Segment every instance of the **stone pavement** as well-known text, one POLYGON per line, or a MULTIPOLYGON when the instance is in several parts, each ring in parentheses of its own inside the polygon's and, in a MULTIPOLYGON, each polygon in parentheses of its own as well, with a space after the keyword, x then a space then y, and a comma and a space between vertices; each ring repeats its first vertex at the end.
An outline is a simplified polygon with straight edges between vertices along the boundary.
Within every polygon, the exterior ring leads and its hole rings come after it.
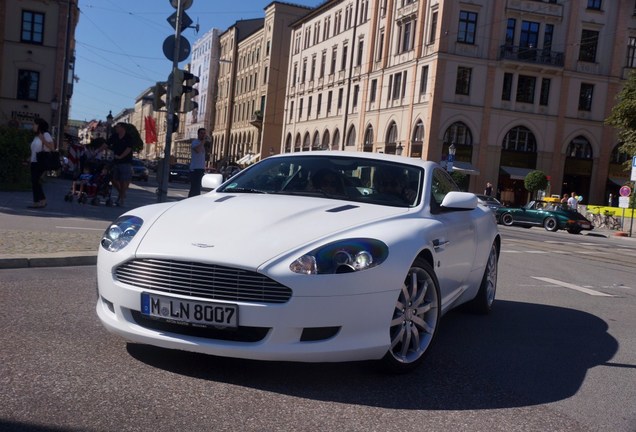
MULTIPOLYGON (((131 184, 125 207, 106 207, 104 197, 100 197, 100 204, 96 206, 65 201, 64 197, 69 191, 72 184, 70 180, 51 177, 46 177, 44 185, 44 190, 47 197, 47 207, 43 209, 31 209, 27 208, 32 201, 32 191, 0 191, 0 268, 42 267, 76 265, 95 265, 97 252, 102 234, 109 224, 121 214, 133 208, 157 202, 156 190, 157 184, 152 177, 148 183, 138 182, 131 184)), ((167 201, 174 201, 186 198, 189 185, 176 185, 171 183, 167 201)), ((113 201, 117 194, 113 188, 113 201)))
MULTIPOLYGON (((31 190, 15 192, 0 191, 0 268, 45 267, 95 264, 99 242, 104 231, 113 220, 129 209, 157 202, 156 190, 157 184, 152 177, 148 183, 133 182, 129 191, 125 208, 104 206, 103 200, 98 206, 65 202, 64 197, 71 187, 71 180, 48 177, 44 185, 48 206, 44 209, 27 209, 32 200, 31 190)), ((187 197, 188 185, 170 183, 167 201, 175 201, 187 197)), ((603 228, 583 233, 590 236, 614 237, 613 232, 603 228)), ((633 236, 627 240, 636 240, 633 236)))

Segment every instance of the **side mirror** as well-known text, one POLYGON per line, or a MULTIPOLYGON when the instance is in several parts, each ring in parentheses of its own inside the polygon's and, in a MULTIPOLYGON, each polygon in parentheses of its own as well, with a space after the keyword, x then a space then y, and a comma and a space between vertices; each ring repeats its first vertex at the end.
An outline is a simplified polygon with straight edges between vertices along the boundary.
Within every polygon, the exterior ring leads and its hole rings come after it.
POLYGON ((205 174, 202 178, 201 182, 202 188, 214 190, 223 183, 223 174, 214 173, 212 174, 205 174))
POLYGON ((441 208, 445 208, 461 210, 472 210, 476 208, 478 204, 478 200, 475 194, 467 192, 461 192, 454 191, 447 193, 441 204, 441 208))

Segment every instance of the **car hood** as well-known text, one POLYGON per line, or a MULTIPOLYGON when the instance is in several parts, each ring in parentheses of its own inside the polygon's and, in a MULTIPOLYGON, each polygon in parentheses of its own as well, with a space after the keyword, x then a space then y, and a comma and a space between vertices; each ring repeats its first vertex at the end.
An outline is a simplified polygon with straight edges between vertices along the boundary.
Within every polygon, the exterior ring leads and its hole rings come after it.
POLYGON ((182 201, 169 208, 150 226, 139 243, 136 253, 141 257, 177 257, 184 260, 208 261, 223 264, 240 262, 243 266, 257 268, 265 262, 299 247, 363 224, 408 213, 408 208, 392 207, 318 198, 246 194, 211 193, 182 201))

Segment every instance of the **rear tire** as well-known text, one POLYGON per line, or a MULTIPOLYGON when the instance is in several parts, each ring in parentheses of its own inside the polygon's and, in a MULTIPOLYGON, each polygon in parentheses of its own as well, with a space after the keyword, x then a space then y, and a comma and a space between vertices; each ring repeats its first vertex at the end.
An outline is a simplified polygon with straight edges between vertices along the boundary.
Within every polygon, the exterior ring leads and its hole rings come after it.
POLYGON ((571 228, 566 231, 571 234, 580 234, 581 230, 580 228, 571 228))
POLYGON ((439 284, 433 269, 428 262, 421 258, 417 258, 409 270, 402 285, 393 313, 389 328, 390 344, 389 348, 383 359, 384 366, 387 371, 394 373, 403 373, 411 371, 421 363, 434 340, 436 335, 441 313, 441 305, 439 284))
POLYGON ((505 213, 501 215, 500 219, 502 224, 506 226, 512 226, 514 222, 513 216, 509 213, 505 213))
POLYGON ((491 248, 486 267, 479 290, 475 298, 466 304, 466 308, 468 311, 485 315, 490 313, 495 299, 498 270, 498 258, 499 256, 497 247, 494 242, 491 248))
POLYGON ((556 232, 558 229, 558 221, 553 217, 549 217, 544 220, 544 228, 548 231, 552 232, 556 232))

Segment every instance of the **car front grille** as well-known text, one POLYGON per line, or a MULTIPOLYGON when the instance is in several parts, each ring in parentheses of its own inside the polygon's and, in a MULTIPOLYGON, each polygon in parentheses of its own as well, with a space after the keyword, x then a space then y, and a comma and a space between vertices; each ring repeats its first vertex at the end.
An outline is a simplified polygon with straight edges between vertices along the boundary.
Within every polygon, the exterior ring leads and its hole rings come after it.
POLYGON ((269 303, 286 303, 291 297, 292 293, 291 289, 259 273, 235 268, 203 263, 153 259, 136 259, 125 263, 116 268, 115 274, 118 281, 140 288, 171 294, 176 294, 214 300, 239 301, 269 303))

